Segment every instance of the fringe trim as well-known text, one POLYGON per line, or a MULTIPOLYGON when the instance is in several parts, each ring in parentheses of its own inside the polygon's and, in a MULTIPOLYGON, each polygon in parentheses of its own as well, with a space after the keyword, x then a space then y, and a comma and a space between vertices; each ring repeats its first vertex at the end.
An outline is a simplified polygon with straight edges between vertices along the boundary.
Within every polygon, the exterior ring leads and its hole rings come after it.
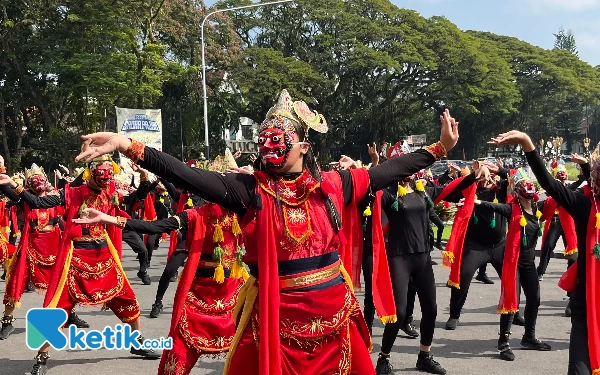
POLYGON ((19 309, 21 306, 21 302, 16 302, 15 299, 16 298, 10 297, 9 296, 7 305, 12 306, 16 309, 19 309))
POLYGON ((397 321, 397 315, 391 315, 389 316, 385 316, 380 318, 380 319, 384 325, 385 324, 396 323, 397 321))
POLYGON ((592 371, 592 375, 600 375, 600 368, 596 369, 592 371))
POLYGON ((563 253, 564 256, 568 256, 572 255, 576 253, 578 253, 578 248, 575 248, 567 251, 566 249, 563 253))
POLYGON ((454 263, 454 254, 452 251, 446 250, 442 252, 443 258, 444 256, 444 261, 446 261, 450 263, 454 263))
POLYGON ((511 314, 515 314, 520 311, 519 310, 519 309, 510 310, 508 309, 498 309, 497 312, 499 314, 504 314, 502 315, 511 314))
POLYGON ((460 289, 460 284, 458 283, 456 283, 450 280, 447 281, 447 286, 453 287, 457 289, 460 289))

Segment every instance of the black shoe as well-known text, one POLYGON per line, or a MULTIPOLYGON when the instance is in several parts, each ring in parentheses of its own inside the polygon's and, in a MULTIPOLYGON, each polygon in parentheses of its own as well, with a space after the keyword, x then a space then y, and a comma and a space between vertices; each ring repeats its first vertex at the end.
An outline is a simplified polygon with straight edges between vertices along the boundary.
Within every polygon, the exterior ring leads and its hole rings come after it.
POLYGON ((376 365, 376 375, 388 375, 392 374, 393 368, 393 367, 389 361, 389 356, 387 356, 380 354, 376 365))
POLYGON ((401 330, 408 336, 412 338, 417 338, 419 337, 419 333, 417 332, 416 327, 412 324, 412 320, 411 320, 405 324, 401 327, 401 330))
POLYGON ((567 317, 571 317, 572 313, 571 308, 571 301, 569 300, 568 304, 565 309, 565 316, 567 317))
POLYGON ((71 312, 67 321, 66 326, 69 326, 74 325, 78 328, 90 328, 90 325, 85 321, 78 317, 78 316, 75 312, 71 312))
POLYGON ((38 352, 38 353, 34 359, 36 360, 36 364, 32 367, 31 375, 45 375, 47 372, 47 361, 49 357, 48 353, 38 352))
POLYGON ((440 363, 434 360, 433 356, 429 355, 425 356, 419 354, 416 366, 418 370, 434 374, 446 375, 446 370, 441 367, 440 363))
POLYGON ((140 356, 146 359, 160 359, 161 355, 161 354, 157 353, 150 349, 146 349, 140 348, 141 349, 136 349, 132 347, 130 351, 131 354, 135 355, 140 356))
POLYGON ((29 293, 31 292, 35 292, 35 288, 30 284, 27 284, 26 289, 25 287, 25 292, 29 293))
POLYGON ((486 273, 479 273, 476 277, 475 279, 485 284, 494 284, 494 281, 490 280, 486 273))
POLYGON ((163 311, 163 307, 162 302, 159 301, 152 305, 152 308, 150 314, 150 318, 158 318, 163 311))
POLYGON ((436 261, 432 260, 431 259, 431 264, 434 265, 438 265, 438 263, 436 261))
POLYGON ((16 321, 12 315, 8 316, 4 316, 1 321, 2 325, 0 331, 0 340, 5 340, 13 333, 15 329, 12 323, 16 321))
POLYGON ((521 315, 517 314, 513 316, 513 324, 519 326, 525 326, 525 321, 523 317, 521 315))
POLYGON ((549 351, 551 350, 551 346, 547 344, 542 342, 536 338, 528 338, 524 336, 523 337, 521 341, 521 346, 526 349, 532 350, 545 351, 549 351))
POLYGON ((142 281, 144 285, 151 285, 151 280, 147 272, 138 272, 137 275, 142 281))
POLYGON ((511 348, 510 347, 509 343, 505 343, 499 344, 497 348, 499 352, 501 360, 502 359, 508 361, 513 361, 515 360, 515 356, 511 348))
POLYGON ((443 247, 441 241, 439 241, 435 243, 434 246, 436 248, 439 250, 443 250, 443 247))
POLYGON ((448 330, 455 330, 457 326, 459 319, 450 317, 452 318, 449 318, 445 326, 445 329, 448 330))
POLYGON ((0 279, 2 280, 6 280, 6 271, 4 271, 2 275, 1 277, 0 275, 0 279))
POLYGON ((177 282, 178 276, 178 272, 177 272, 170 278, 170 282, 177 282))

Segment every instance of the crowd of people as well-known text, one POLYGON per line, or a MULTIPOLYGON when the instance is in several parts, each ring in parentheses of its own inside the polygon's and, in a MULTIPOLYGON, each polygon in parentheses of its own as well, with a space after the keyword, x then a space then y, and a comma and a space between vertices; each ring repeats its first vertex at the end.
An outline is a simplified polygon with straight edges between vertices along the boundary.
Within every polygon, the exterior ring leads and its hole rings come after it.
MULTIPOLYGON (((174 347, 161 353, 146 349, 131 349, 131 354, 160 361, 158 375, 188 375, 202 354, 228 353, 223 374, 321 374, 384 375, 394 373, 389 358, 400 330, 420 340, 415 366, 424 373, 447 374, 432 354, 438 305, 431 252, 435 248, 442 250, 443 262, 450 270, 447 286, 452 288, 446 330, 457 330, 473 277, 492 284, 485 272, 489 262, 500 276, 498 358, 515 361, 509 338, 512 323, 526 327, 520 346, 546 352, 552 347, 538 338, 536 331, 542 279, 559 237, 563 237, 568 268, 559 285, 570 294, 565 313, 572 318, 568 375, 600 375, 599 218, 596 199, 600 194, 600 158, 573 155, 572 160, 581 165, 581 177, 570 185, 564 164, 556 161, 549 170, 527 135, 514 130, 489 140, 494 145, 520 144, 526 156, 528 168, 505 168, 502 162, 474 162, 472 168, 449 167, 443 175, 433 176, 428 167, 447 156, 459 139, 459 125, 447 109, 441 116, 440 141, 415 151, 400 142, 382 151, 374 144, 368 146, 371 163, 367 166, 344 155, 328 172, 320 168, 311 148, 308 132, 327 133, 328 121, 301 101, 294 101, 285 89, 258 129, 259 153, 252 166, 239 168, 231 153, 212 161, 194 160, 184 163, 171 156, 114 133, 97 133, 84 136, 82 150, 75 160, 87 164, 84 170, 57 172, 58 186, 51 186, 43 169, 36 165, 10 177, 0 165, 0 225, 5 229, 0 238, 0 263, 4 265, 6 286, 0 340, 10 339, 23 294, 31 287, 45 294, 43 308, 62 308, 70 314, 66 325, 90 326, 75 314, 75 306, 101 306, 112 311, 120 321, 140 331, 140 306, 122 266, 123 241, 139 255, 138 276, 144 285, 151 285, 147 271, 160 240, 170 241, 167 260, 149 317, 155 318, 163 313, 163 299, 170 282, 178 280, 169 334, 174 347), (450 237, 444 247, 441 241, 444 224, 433 207, 440 204, 457 206, 450 237), (385 326, 377 363, 371 361, 372 329, 376 314, 385 326), (139 184, 109 156, 117 151, 128 157, 139 184), (413 324, 413 309, 417 295, 422 309, 419 332, 413 324), (365 294, 362 308, 354 292, 363 281, 365 294), (543 250, 536 268, 535 249, 540 236, 543 250), (523 315, 519 311, 521 289, 526 299, 523 315)), ((49 344, 39 349, 31 374, 38 375, 48 372, 49 344)))

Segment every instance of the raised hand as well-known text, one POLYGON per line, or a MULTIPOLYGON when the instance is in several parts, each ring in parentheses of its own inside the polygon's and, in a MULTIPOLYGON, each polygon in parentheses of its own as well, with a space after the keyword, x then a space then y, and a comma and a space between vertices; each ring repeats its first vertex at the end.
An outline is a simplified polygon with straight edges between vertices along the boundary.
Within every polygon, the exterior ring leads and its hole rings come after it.
POLYGON ((376 143, 372 143, 371 145, 367 145, 368 149, 368 153, 371 159, 372 163, 373 167, 374 166, 378 165, 379 161, 379 155, 377 151, 377 148, 376 143))
POLYGON ((458 127, 459 123, 453 118, 452 118, 448 109, 447 108, 440 117, 441 123, 441 128, 440 141, 446 149, 446 151, 450 151, 457 144, 459 137, 458 127))
POLYGON ((13 181, 11 177, 5 174, 0 174, 0 185, 9 185, 13 187, 15 187, 17 184, 13 181))
POLYGON ((482 166, 477 170, 476 179, 479 180, 490 180, 490 171, 487 166, 482 166))
POLYGON ((100 132, 82 136, 84 142, 82 151, 75 159, 75 161, 85 160, 85 162, 90 162, 95 158, 107 154, 109 154, 117 150, 124 153, 132 142, 124 136, 115 133, 107 132, 100 132))
POLYGON ((67 175, 71 173, 70 172, 69 169, 61 164, 59 164, 59 168, 63 170, 67 175))
POLYGON ((497 163, 500 168, 504 168, 504 160, 502 158, 498 158, 497 161, 497 163))
POLYGON ((356 168, 356 162, 348 156, 342 155, 338 163, 341 169, 344 170, 352 168, 356 168))
POLYGON ((496 165, 490 164, 486 164, 486 166, 491 173, 498 174, 500 167, 496 165))
POLYGON ((570 159, 575 163, 581 165, 588 163, 588 159, 576 153, 575 153, 571 155, 570 159))
POLYGON ((87 224, 106 223, 110 223, 106 220, 109 215, 107 215, 95 209, 91 208, 85 208, 81 214, 81 218, 73 219, 72 222, 79 224, 87 224))
POLYGON ((493 138, 487 143, 497 145, 505 145, 520 144, 522 147, 524 152, 529 152, 534 150, 535 148, 530 138, 526 133, 514 130, 504 133, 500 134, 496 137, 493 138))
POLYGON ((249 175, 253 174, 253 170, 248 169, 243 167, 242 168, 236 167, 231 167, 226 170, 227 173, 234 173, 249 174, 249 175))
POLYGON ((236 160, 241 157, 242 154, 241 150, 236 151, 233 155, 232 155, 235 160, 236 160))

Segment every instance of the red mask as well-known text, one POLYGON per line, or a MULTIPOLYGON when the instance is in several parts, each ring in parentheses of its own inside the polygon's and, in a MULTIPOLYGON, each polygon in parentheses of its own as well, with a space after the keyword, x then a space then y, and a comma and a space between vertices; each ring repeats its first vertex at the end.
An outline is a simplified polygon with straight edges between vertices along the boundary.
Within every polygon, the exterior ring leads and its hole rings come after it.
POLYGON ((536 189, 534 183, 530 181, 525 180, 527 181, 522 181, 517 184, 515 188, 515 192, 522 198, 527 199, 534 199, 536 196, 536 189))
POLYGON ((560 171, 556 174, 556 178, 559 180, 563 181, 567 180, 568 176, 567 172, 565 171, 560 171))
POLYGON ((46 191, 47 189, 47 178, 43 176, 39 175, 35 175, 37 176, 32 176, 29 180, 29 186, 31 189, 35 194, 39 194, 46 191))
POLYGON ((277 169, 282 168, 285 164, 289 155, 289 152, 292 147, 292 139, 291 135, 278 128, 267 128, 260 133, 258 139, 259 152, 262 161, 268 169, 277 169))
POLYGON ((92 175, 98 187, 103 188, 107 187, 111 183, 113 179, 113 175, 114 173, 112 164, 100 164, 92 171, 92 175))

